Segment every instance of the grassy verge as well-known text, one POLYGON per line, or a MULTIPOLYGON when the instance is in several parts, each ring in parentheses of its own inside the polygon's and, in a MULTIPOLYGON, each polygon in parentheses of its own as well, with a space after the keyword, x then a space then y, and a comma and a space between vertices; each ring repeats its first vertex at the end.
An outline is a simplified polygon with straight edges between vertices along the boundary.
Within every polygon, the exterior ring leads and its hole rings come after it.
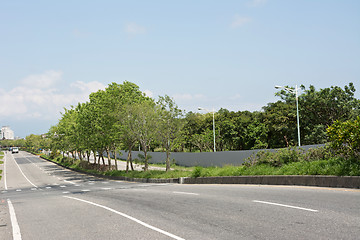
POLYGON ((340 158, 333 158, 328 160, 319 160, 310 162, 306 161, 296 162, 285 164, 279 167, 272 166, 267 164, 262 164, 250 166, 238 166, 212 167, 208 168, 196 167, 192 174, 192 177, 226 176, 241 176, 264 175, 324 175, 347 176, 360 176, 360 164, 355 161, 345 161, 340 158))
MULTIPOLYGON (((97 169, 97 165, 90 164, 85 161, 75 160, 70 158, 59 156, 54 159, 50 159, 47 155, 42 155, 42 157, 66 167, 76 170, 79 170, 85 172, 107 176, 120 176, 132 178, 158 178, 162 179, 169 178, 190 177, 192 172, 188 170, 181 170, 185 167, 179 167, 179 169, 175 169, 167 172, 160 170, 150 170, 146 172, 142 171, 129 171, 127 174, 126 171, 116 170, 97 169)), ((177 168, 176 165, 172 167, 177 168)), ((158 166, 160 165, 155 165, 158 166)))
MULTIPOLYGON (((184 167, 173 165, 171 171, 154 170, 150 170, 146 172, 140 171, 131 171, 126 174, 126 171, 112 170, 107 169, 101 166, 90 164, 85 161, 76 160, 59 156, 51 160, 69 168, 95 174, 111 176, 120 176, 132 178, 168 178, 191 177, 231 176, 273 175, 324 175, 347 176, 360 176, 360 159, 355 158, 351 159, 345 159, 340 156, 335 156, 327 149, 320 149, 306 152, 302 152, 296 149, 286 149, 276 152, 261 152, 254 156, 248 159, 246 163, 241 166, 207 167, 184 167)), ((152 166, 165 167, 163 164, 155 164, 152 166)), ((49 158, 47 156, 42 157, 49 158)))
MULTIPOLYGON (((1 151, 0 154, 0 159, 3 159, 4 155, 4 152, 1 151)), ((0 160, 0 164, 3 164, 5 162, 1 161, 0 160)), ((1 174, 2 174, 2 170, 0 170, 0 174, 1 174)), ((0 175, 0 181, 2 178, 2 176, 0 175)))

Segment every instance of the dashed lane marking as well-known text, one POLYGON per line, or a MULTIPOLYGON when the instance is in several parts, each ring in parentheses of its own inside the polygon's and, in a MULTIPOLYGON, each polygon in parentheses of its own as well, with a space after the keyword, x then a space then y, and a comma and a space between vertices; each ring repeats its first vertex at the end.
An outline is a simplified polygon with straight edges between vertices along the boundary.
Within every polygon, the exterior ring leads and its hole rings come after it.
POLYGON ((200 194, 196 193, 186 192, 181 192, 173 191, 173 193, 178 194, 190 195, 194 195, 198 196, 200 194))
POLYGON ((253 200, 253 202, 257 203, 261 203, 265 204, 278 206, 290 208, 302 210, 313 212, 318 212, 318 210, 317 210, 306 208, 295 206, 288 205, 276 203, 263 201, 253 200))
POLYGON ((144 222, 126 214, 115 210, 113 209, 99 204, 85 200, 73 197, 67 196, 63 196, 63 197, 83 202, 94 206, 99 207, 114 213, 124 217, 141 225, 147 228, 151 229, 155 231, 163 234, 177 240, 185 240, 185 239, 170 233, 158 228, 148 224, 144 222))

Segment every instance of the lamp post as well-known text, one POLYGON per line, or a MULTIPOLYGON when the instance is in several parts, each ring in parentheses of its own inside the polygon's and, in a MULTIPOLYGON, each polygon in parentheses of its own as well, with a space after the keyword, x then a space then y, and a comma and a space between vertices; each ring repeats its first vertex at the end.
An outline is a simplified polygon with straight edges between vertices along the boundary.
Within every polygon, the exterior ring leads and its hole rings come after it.
POLYGON ((295 94, 296 98, 297 117, 297 122, 298 138, 298 143, 299 147, 301 146, 300 139, 300 131, 299 116, 298 99, 298 90, 299 90, 301 89, 296 86, 298 85, 295 85, 295 89, 293 89, 281 86, 275 86, 276 89, 283 89, 291 93, 295 94))
POLYGON ((208 110, 204 108, 200 107, 198 107, 198 110, 204 110, 208 112, 212 112, 213 116, 213 140, 214 148, 214 152, 216 152, 215 139, 215 122, 214 115, 215 111, 214 109, 211 111, 208 110))

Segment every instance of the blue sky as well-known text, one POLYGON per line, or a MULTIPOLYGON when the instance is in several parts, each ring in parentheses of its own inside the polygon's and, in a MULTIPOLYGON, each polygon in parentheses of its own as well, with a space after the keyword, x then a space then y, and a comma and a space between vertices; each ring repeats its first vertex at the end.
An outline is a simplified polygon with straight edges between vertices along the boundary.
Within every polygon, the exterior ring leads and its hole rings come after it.
POLYGON ((56 124, 63 108, 87 100, 88 93, 104 88, 111 82, 121 83, 126 80, 136 83, 142 91, 155 98, 166 94, 174 98, 177 104, 187 111, 197 111, 198 106, 217 110, 221 108, 256 111, 268 103, 278 100, 274 95, 274 85, 313 85, 318 89, 334 85, 343 87, 352 81, 357 89, 356 97, 360 99, 360 0, 313 0, 291 1, 286 0, 168 1, 91 1, 47 1, 1 0, 0 8, 0 125, 10 125, 17 136, 24 137, 32 133, 39 134, 47 131, 51 125, 56 124))

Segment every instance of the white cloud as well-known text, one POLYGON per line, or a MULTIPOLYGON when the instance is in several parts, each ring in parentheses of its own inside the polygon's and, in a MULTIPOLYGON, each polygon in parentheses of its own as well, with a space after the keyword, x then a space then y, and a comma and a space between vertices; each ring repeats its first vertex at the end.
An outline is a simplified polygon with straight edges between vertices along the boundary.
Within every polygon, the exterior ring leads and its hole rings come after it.
POLYGON ((189 101, 198 100, 202 100, 206 98, 204 95, 200 94, 190 94, 184 93, 186 94, 177 94, 173 95, 174 100, 177 101, 189 101))
POLYGON ((262 6, 266 4, 268 0, 252 0, 248 2, 248 6, 254 7, 258 7, 262 6))
POLYGON ((95 81, 90 82, 86 83, 81 81, 77 81, 73 83, 72 82, 70 86, 73 88, 75 88, 79 89, 84 92, 94 92, 99 90, 100 89, 104 90, 106 87, 105 85, 99 82, 95 81))
POLYGON ((133 22, 129 23, 127 23, 125 27, 125 31, 129 34, 134 35, 142 34, 146 33, 146 29, 142 26, 139 25, 133 22))
POLYGON ((61 71, 57 71, 52 70, 48 71, 44 72, 46 73, 40 74, 30 75, 22 80, 21 82, 20 80, 20 84, 31 87, 39 88, 43 89, 44 88, 48 88, 52 86, 61 79, 62 75, 62 73, 61 71))
POLYGON ((71 84, 67 89, 70 89, 66 92, 60 92, 57 87, 56 83, 61 82, 62 73, 58 71, 46 71, 45 73, 36 75, 31 75, 21 80, 19 85, 9 90, 0 89, 0 111, 3 118, 9 117, 19 119, 58 119, 60 111, 62 113, 64 107, 68 108, 72 105, 76 105, 79 102, 86 102, 90 93, 101 89, 105 89, 106 86, 98 82, 91 82, 87 83, 79 81, 71 84))
POLYGON ((153 96, 153 92, 149 90, 144 90, 143 93, 148 97, 152 98, 153 96))
POLYGON ((252 19, 247 17, 243 17, 238 15, 235 15, 233 18, 233 20, 230 26, 232 27, 230 28, 238 28, 243 26, 248 23, 252 21, 252 19))

